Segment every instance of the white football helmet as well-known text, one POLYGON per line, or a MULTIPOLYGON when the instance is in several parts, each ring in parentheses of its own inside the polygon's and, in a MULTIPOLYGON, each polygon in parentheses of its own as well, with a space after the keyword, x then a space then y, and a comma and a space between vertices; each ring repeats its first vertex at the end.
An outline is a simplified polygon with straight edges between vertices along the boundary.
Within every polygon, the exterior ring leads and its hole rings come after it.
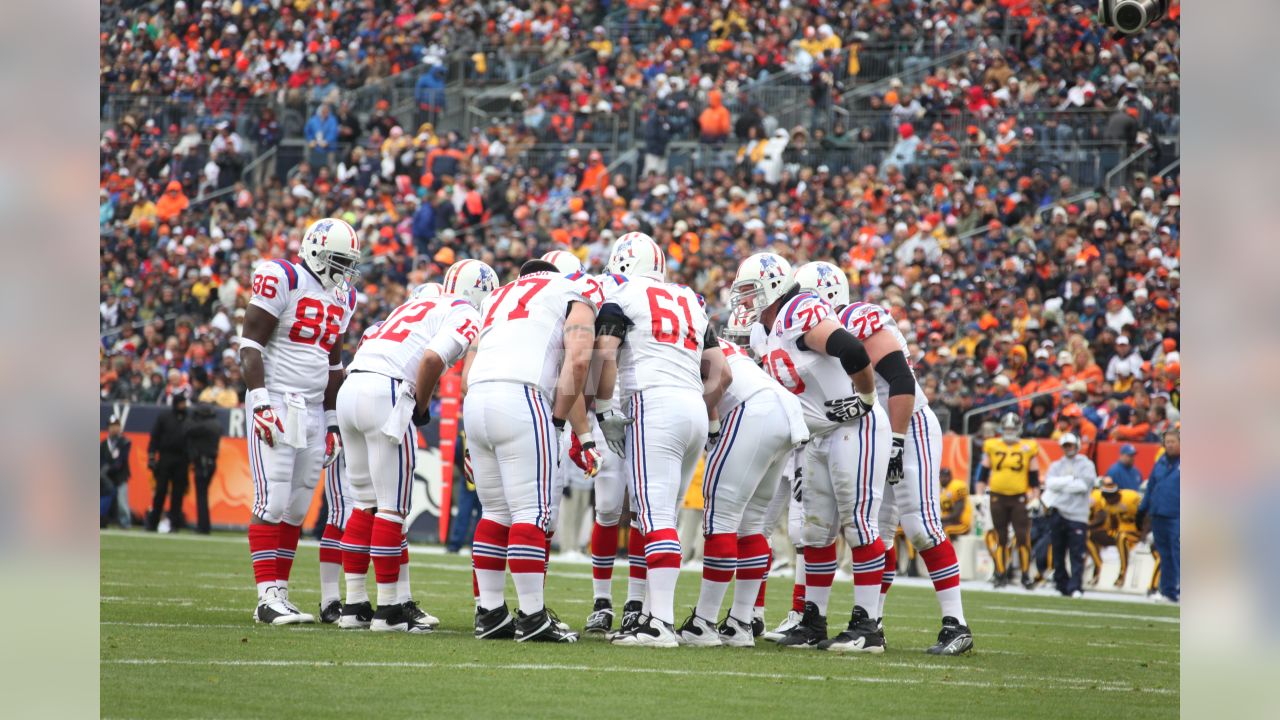
POLYGON ((557 270, 564 275, 569 275, 583 270, 581 261, 574 255, 568 251, 560 250, 554 250, 544 254, 540 259, 551 263, 556 266, 557 270))
POLYGON ((788 261, 775 253, 758 253, 749 257, 742 262, 733 283, 731 297, 731 306, 736 314, 741 310, 743 317, 741 321, 750 324, 758 321, 763 311, 791 290, 795 285, 794 273, 788 261))
POLYGON ((461 296, 478 309, 486 296, 498 287, 498 280, 495 271, 484 262, 472 259, 465 259, 452 264, 444 276, 443 287, 445 294, 461 296))
POLYGON ((666 264, 665 255, 654 240, 644 233, 631 232, 623 235, 615 242, 608 268, 611 273, 627 276, 647 277, 659 281, 666 281, 666 264))
POLYGON ((841 307, 849 304, 850 298, 848 279, 844 271, 832 263, 821 261, 814 261, 796 268, 795 279, 801 290, 813 292, 826 302, 834 307, 841 307))
POLYGON ((1002 417, 999 426, 1001 436, 1004 441, 1010 443, 1015 442, 1021 438, 1022 430, 1022 422, 1019 416, 1013 412, 1009 412, 1002 417))
POLYGON ((361 244, 357 234, 350 224, 339 218, 324 218, 314 222, 308 227, 300 244, 299 255, 308 268, 318 277, 326 288, 332 288, 354 279, 358 274, 356 266, 361 256, 361 244))
POLYGON ((428 282, 419 285, 412 290, 410 297, 413 300, 418 300, 436 298, 440 297, 444 295, 444 288, 440 283, 428 282))

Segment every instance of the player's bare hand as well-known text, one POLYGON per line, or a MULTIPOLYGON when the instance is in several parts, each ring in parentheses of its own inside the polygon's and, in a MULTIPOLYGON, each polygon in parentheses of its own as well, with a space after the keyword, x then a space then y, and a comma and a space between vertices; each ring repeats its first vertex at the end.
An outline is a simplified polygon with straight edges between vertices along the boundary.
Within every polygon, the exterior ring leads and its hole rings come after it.
POLYGON ((269 404, 254 409, 253 413, 254 433, 258 438, 270 447, 274 448, 277 437, 284 434, 282 421, 269 404))
POLYGON ((858 419, 872 411, 872 404, 868 403, 860 397, 854 396, 825 401, 824 405, 827 409, 825 415, 831 421, 843 423, 858 419))
POLYGON ((903 464, 903 460, 905 448, 905 437, 900 435, 895 434, 892 440, 888 470, 887 481, 891 484, 895 484, 904 478, 905 474, 903 464))
POLYGON ((614 409, 610 409, 597 414, 597 420, 602 432, 605 436, 608 448, 620 457, 624 456, 625 439, 626 427, 634 423, 634 418, 628 417, 614 409))
POLYGON ((326 432, 326 441, 324 461, 324 467, 327 468, 333 465, 337 460, 341 452, 343 447, 339 429, 335 426, 330 426, 326 432))

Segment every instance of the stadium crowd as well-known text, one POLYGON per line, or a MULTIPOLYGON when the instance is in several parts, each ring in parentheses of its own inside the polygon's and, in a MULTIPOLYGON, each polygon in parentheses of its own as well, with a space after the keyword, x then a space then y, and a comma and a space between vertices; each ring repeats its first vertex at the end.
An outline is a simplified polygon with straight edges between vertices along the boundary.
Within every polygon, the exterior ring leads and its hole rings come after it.
MULTIPOLYGON (((1176 156, 1179 39, 1175 24, 1121 41, 1101 31, 1077 4, 1022 0, 905 2, 713 3, 631 0, 605 18, 605 3, 475 3, 261 2, 192 2, 117 12, 102 34, 103 97, 164 96, 152 114, 105 113, 101 152, 101 393, 104 400, 155 402, 195 382, 197 399, 233 408, 243 395, 235 344, 254 265, 264 258, 293 256, 306 224, 321 216, 342 216, 363 234, 365 257, 353 338, 402 299, 407 286, 435 279, 457 258, 480 257, 509 279, 524 258, 567 248, 601 271, 613 238, 632 229, 649 233, 667 250, 672 276, 703 294, 719 320, 738 260, 768 247, 794 261, 831 259, 846 269, 856 296, 888 306, 912 345, 915 370, 954 432, 968 409, 1020 397, 1029 435, 1047 437, 1063 430, 1131 441, 1153 440, 1179 417, 1180 187, 1177 173, 1123 173, 1105 189, 1102 174, 1135 148, 1148 147, 1162 169, 1176 156), (531 49, 565 60, 553 72, 513 93, 507 111, 469 132, 395 116, 385 100, 366 115, 345 104, 348 90, 471 46, 501 61, 507 77, 522 75, 531 49), (291 106, 317 108, 303 130, 310 152, 297 166, 257 180, 240 175, 248 160, 290 135, 278 113, 291 106), (771 78, 808 87, 803 121, 792 127, 752 89, 771 78), (872 81, 863 65, 889 44, 922 62, 956 51, 953 61, 872 81), (610 168, 610 151, 633 147, 638 157, 610 168)), ((419 107, 441 97, 416 88, 419 107)))

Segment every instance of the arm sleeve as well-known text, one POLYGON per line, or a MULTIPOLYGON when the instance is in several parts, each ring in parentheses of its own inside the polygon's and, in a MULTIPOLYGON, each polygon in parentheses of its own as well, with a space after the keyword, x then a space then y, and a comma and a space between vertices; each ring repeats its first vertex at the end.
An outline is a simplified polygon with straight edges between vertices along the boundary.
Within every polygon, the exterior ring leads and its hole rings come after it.
POLYGON ((839 328, 832 333, 827 340, 826 349, 827 354, 840 360, 845 373, 852 374, 859 372, 870 365, 870 358, 863 344, 845 329, 839 328))
POLYGON ((626 316, 619 304, 609 302, 600 307, 600 311, 597 315, 595 325, 597 336, 613 336, 624 340, 628 330, 633 324, 626 316))
POLYGON ((703 346, 704 350, 719 347, 719 342, 710 324, 709 323, 703 337, 703 346))
POLYGON ((895 351, 883 357, 875 366, 875 372, 885 379, 888 384, 890 397, 905 395, 915 396, 916 382, 904 355, 901 351, 895 351))

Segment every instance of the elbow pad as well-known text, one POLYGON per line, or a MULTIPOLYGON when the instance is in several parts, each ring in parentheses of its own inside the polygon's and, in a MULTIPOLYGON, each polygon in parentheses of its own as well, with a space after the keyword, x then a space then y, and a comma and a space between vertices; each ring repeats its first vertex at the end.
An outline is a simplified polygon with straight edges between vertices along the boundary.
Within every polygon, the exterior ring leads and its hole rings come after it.
POLYGON ((826 344, 826 353, 839 359, 845 372, 851 375, 859 372, 870 365, 870 358, 863 344, 845 329, 841 328, 834 331, 829 337, 826 344))
POLYGON ((1038 470, 1028 470, 1029 486, 1035 488, 1040 487, 1040 474, 1038 470))
POLYGON ((631 322, 624 314, 619 306, 613 303, 607 303, 601 307, 595 321, 596 336, 613 336, 624 340, 631 322))
POLYGON ((990 468, 985 466, 981 466, 979 470, 979 475, 978 480, 982 482, 988 482, 990 474, 990 468))
POLYGON ((916 382, 904 355, 901 351, 894 351, 881 359, 875 366, 875 372, 888 383, 890 397, 905 395, 915 396, 916 382))

